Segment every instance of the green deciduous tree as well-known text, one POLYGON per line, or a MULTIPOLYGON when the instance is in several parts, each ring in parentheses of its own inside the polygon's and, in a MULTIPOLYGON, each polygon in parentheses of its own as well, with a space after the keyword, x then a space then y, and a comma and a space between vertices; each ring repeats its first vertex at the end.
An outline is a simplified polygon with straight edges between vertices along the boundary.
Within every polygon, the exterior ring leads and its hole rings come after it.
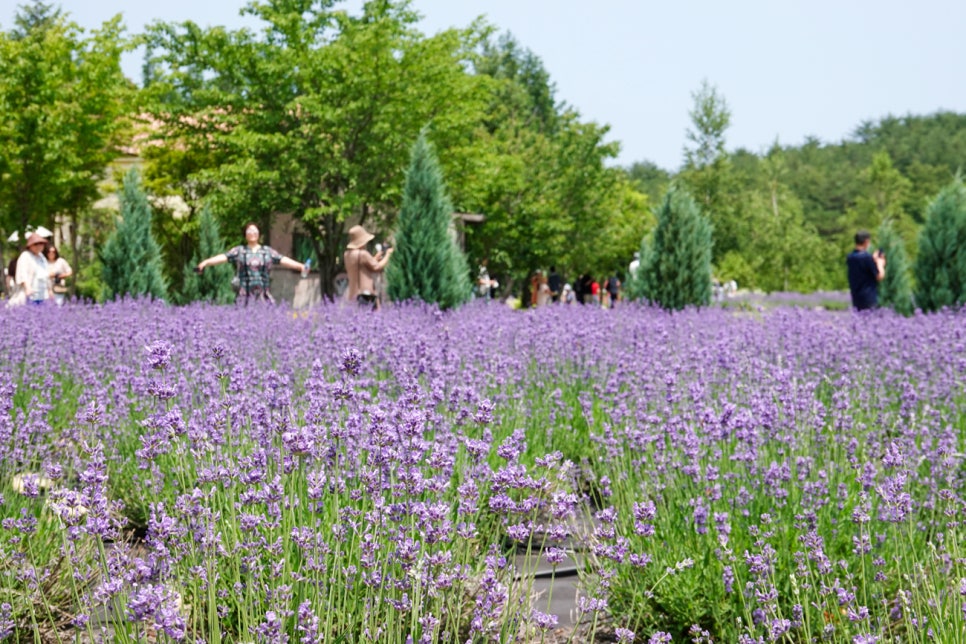
POLYGON ((928 115, 887 116, 875 122, 862 123, 856 130, 852 146, 860 146, 874 150, 883 150, 888 153, 896 169, 909 179, 910 183, 903 209, 918 226, 924 222, 924 211, 929 202, 963 167, 963 161, 966 157, 966 114, 941 111, 928 115))
POLYGON ((485 222, 466 231, 468 253, 477 261, 488 259, 490 275, 497 276, 508 291, 512 284, 523 282, 536 270, 554 266, 569 277, 587 271, 601 274, 625 267, 650 221, 646 196, 637 191, 621 169, 606 165, 618 152, 618 144, 607 141, 608 127, 582 121, 578 112, 554 100, 554 88, 539 58, 518 45, 511 36, 503 36, 495 43, 487 41, 474 59, 474 70, 485 82, 489 102, 482 126, 475 134, 476 147, 467 169, 451 181, 457 209, 485 214, 485 222))
POLYGON ((633 162, 626 170, 629 179, 637 190, 646 195, 651 203, 660 203, 671 182, 671 173, 650 161, 633 162))
POLYGON ((218 223, 208 208, 202 208, 198 220, 198 248, 184 267, 185 280, 183 288, 178 298, 180 303, 188 303, 199 300, 218 304, 230 303, 235 298, 231 288, 232 266, 228 264, 213 266, 199 275, 193 270, 201 260, 224 252, 226 247, 221 237, 218 223))
POLYGON ((859 194, 854 205, 847 214, 850 230, 875 230, 885 223, 890 224, 890 228, 903 237, 912 239, 918 231, 918 225, 904 210, 912 186, 911 182, 896 169, 887 151, 878 151, 873 157, 869 166, 859 173, 863 186, 863 192, 859 194))
POLYGON ((704 81, 700 89, 692 95, 694 104, 690 112, 691 126, 686 133, 688 144, 684 150, 684 164, 678 178, 682 185, 691 193, 705 215, 715 228, 714 258, 715 263, 727 253, 739 249, 741 241, 740 217, 737 211, 735 178, 730 158, 725 146, 725 134, 731 122, 731 112, 725 99, 714 86, 704 81))
POLYGON ((451 234, 453 209, 446 192, 441 171, 435 154, 425 135, 421 134, 413 147, 411 162, 407 173, 397 231, 395 235, 396 247, 386 272, 389 297, 395 301, 417 300, 438 305, 443 309, 452 308, 465 302, 471 296, 471 284, 466 260, 451 234))
POLYGON ((884 279, 879 283, 878 300, 880 305, 891 308, 902 315, 910 315, 914 310, 912 286, 909 273, 910 265, 903 240, 890 221, 886 221, 878 228, 877 235, 879 248, 886 256, 887 264, 884 279))
POLYGON ((102 277, 107 289, 107 297, 114 298, 125 296, 150 296, 161 299, 166 298, 166 287, 162 274, 160 249, 151 232, 152 211, 147 198, 141 187, 137 171, 132 169, 124 178, 122 188, 119 194, 120 204, 120 214, 116 229, 101 250, 102 277))
POLYGON ((11 231, 24 231, 27 226, 54 226, 57 218, 70 222, 70 243, 75 271, 81 270, 77 246, 83 215, 98 197, 98 185, 109 162, 117 156, 116 147, 126 129, 126 116, 131 110, 132 85, 121 74, 120 58, 127 45, 119 15, 88 35, 47 4, 36 1, 20 8, 13 31, 0 33, 0 145, 0 232, 5 238, 11 231))
POLYGON ((802 204, 785 184, 788 170, 783 149, 777 143, 772 146, 767 155, 756 163, 756 178, 742 193, 741 218, 735 230, 739 233, 737 248, 725 254, 717 267, 722 279, 736 279, 741 286, 769 291, 813 291, 825 282, 827 268, 834 264, 827 256, 827 248, 813 227, 805 221, 802 204))
POLYGON ((926 222, 920 233, 918 242, 919 250, 915 263, 916 288, 915 295, 917 306, 925 311, 934 311, 947 306, 958 306, 966 302, 966 187, 958 178, 939 193, 926 210, 926 222))
POLYGON ((153 160, 179 173, 178 188, 189 187, 209 204, 222 223, 233 228, 250 219, 268 224, 275 213, 290 213, 314 241, 323 290, 332 294, 348 218, 373 228, 392 228, 411 144, 426 123, 432 123, 433 139, 444 148, 467 142, 483 106, 473 78, 464 69, 474 32, 449 30, 427 38, 413 27, 418 18, 405 2, 366 2, 359 17, 334 10, 332 0, 255 0, 244 11, 262 21, 262 32, 203 29, 192 23, 154 25, 145 38, 153 53, 147 108, 160 129, 161 140, 180 146, 180 151, 153 160))
POLYGON ((640 283, 632 287, 632 291, 638 292, 643 299, 667 309, 679 310, 692 305, 702 306, 710 303, 711 285, 712 227, 701 211, 695 200, 682 187, 672 186, 657 214, 657 222, 650 244, 642 248, 641 263, 637 278, 640 283))

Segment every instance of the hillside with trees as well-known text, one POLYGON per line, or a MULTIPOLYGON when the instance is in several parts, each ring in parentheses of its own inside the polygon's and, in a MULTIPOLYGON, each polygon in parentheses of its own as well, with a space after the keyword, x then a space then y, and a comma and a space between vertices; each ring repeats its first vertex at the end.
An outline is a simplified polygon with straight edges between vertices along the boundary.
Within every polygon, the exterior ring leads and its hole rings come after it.
POLYGON ((859 124, 851 137, 836 143, 823 143, 813 138, 798 146, 782 146, 777 142, 761 155, 744 149, 728 152, 725 139, 730 114, 725 101, 712 86, 696 91, 689 148, 681 168, 671 173, 643 160, 626 170, 637 191, 654 196, 675 180, 686 184, 700 199, 715 227, 714 264, 717 278, 737 280, 742 286, 767 291, 844 289, 846 285, 842 262, 857 228, 875 231, 886 222, 913 259, 917 253, 916 243, 930 202, 954 179, 966 163, 966 115, 944 112, 920 116, 888 117, 859 124))

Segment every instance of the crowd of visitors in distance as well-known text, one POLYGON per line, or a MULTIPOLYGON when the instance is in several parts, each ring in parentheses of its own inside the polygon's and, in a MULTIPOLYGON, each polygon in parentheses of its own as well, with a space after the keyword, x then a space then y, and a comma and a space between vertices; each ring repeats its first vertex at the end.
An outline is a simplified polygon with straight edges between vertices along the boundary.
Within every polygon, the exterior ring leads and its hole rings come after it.
MULTIPOLYGON (((71 267, 58 251, 50 231, 42 227, 29 233, 23 251, 11 261, 5 270, 7 306, 55 304, 63 306, 69 291, 66 280, 74 274, 71 267)), ((259 227, 253 221, 243 228, 245 243, 203 260, 194 269, 200 274, 208 267, 229 262, 235 266, 235 275, 232 281, 237 303, 246 304, 251 301, 275 302, 270 290, 270 270, 277 264, 307 276, 309 265, 284 256, 262 243, 259 227)), ((541 307, 553 304, 577 304, 614 308, 623 298, 622 283, 616 273, 599 280, 586 272, 571 282, 566 282, 553 266, 547 272, 538 269, 530 278, 526 291, 530 307, 541 307)), ((374 256, 366 247, 375 237, 358 224, 349 229, 349 241, 343 256, 346 282, 346 299, 368 309, 377 310, 384 300, 385 288, 383 273, 394 251, 377 243, 374 256)), ((885 276, 886 258, 880 249, 870 254, 871 235, 864 230, 855 234, 855 248, 845 260, 853 307, 859 311, 877 307, 878 284, 885 276)), ((479 266, 474 295, 488 300, 500 298, 500 283, 489 275, 486 259, 479 266)), ((734 282, 721 284, 716 281, 714 285, 715 299, 736 289, 734 282)), ((639 267, 639 253, 635 253, 627 274, 634 275, 639 267)))
POLYGON ((66 280, 73 275, 72 268, 60 254, 52 239, 52 234, 49 230, 42 228, 29 234, 22 252, 11 260, 5 269, 6 290, 8 294, 7 306, 32 305, 41 305, 52 302, 59 306, 64 304, 68 291, 66 280))

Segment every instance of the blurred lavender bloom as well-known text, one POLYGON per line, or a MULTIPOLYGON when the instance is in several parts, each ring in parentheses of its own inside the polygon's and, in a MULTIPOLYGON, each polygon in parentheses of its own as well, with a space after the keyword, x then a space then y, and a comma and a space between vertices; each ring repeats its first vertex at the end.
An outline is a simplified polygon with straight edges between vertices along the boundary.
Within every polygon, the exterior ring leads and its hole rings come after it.
POLYGON ((169 343, 159 340, 149 344, 144 347, 146 353, 145 364, 148 368, 156 370, 163 370, 169 366, 173 348, 169 343))

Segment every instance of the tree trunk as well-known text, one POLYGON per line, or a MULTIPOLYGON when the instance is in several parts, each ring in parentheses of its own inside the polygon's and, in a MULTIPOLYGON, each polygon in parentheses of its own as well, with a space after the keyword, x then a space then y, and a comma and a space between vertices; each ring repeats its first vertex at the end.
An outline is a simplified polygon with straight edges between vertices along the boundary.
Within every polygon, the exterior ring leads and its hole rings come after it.
POLYGON ((324 215, 318 228, 312 227, 309 231, 312 242, 319 260, 320 291, 323 298, 333 300, 336 293, 335 286, 335 279, 340 270, 342 264, 341 245, 344 232, 344 222, 338 220, 334 214, 324 215))
POLYGON ((7 287, 6 271, 7 263, 4 256, 2 243, 0 246, 0 265, 3 269, 5 274, 5 278, 2 285, 0 285, 0 290, 4 293, 7 298, 9 298, 11 294, 7 287))
POLYGON ((81 266, 80 255, 78 251, 78 215, 75 208, 70 214, 69 244, 71 249, 71 256, 74 262, 72 267, 74 272, 73 279, 70 279, 69 293, 71 297, 76 296, 76 288, 77 280, 81 270, 81 266))

